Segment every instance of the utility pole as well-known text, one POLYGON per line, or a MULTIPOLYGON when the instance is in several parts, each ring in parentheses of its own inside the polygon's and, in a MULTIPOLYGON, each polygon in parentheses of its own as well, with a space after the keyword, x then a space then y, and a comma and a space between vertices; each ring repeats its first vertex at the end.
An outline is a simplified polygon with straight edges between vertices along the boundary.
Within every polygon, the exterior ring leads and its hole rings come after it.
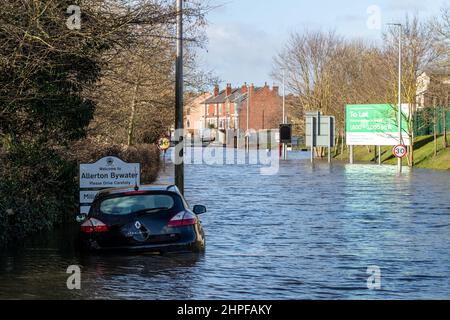
POLYGON ((175 184, 183 195, 184 193, 184 129, 183 96, 183 23, 183 0, 177 0, 176 7, 177 12, 176 25, 177 25, 176 30, 176 77, 175 94, 176 98, 175 113, 175 128, 176 132, 175 136, 178 138, 177 145, 181 144, 181 149, 176 153, 175 158, 176 162, 175 167, 175 184))

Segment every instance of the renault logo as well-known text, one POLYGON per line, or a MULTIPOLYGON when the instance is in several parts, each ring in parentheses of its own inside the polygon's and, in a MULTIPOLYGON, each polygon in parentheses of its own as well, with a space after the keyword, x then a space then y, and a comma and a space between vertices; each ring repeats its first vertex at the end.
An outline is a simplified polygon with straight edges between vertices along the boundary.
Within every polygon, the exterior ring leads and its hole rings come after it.
POLYGON ((136 221, 135 224, 136 229, 141 229, 142 225, 139 221, 136 221))

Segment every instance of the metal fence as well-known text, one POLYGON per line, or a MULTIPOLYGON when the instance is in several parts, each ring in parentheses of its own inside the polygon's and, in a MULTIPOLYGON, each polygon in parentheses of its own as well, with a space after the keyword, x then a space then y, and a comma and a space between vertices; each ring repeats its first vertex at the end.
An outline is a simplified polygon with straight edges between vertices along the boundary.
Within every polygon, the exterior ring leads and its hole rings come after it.
POLYGON ((434 134, 434 123, 435 111, 436 113, 436 130, 437 134, 444 134, 444 113, 445 115, 447 132, 450 132, 450 109, 442 107, 436 107, 436 110, 431 107, 419 110, 415 113, 414 130, 414 134, 417 136, 431 135, 434 134))

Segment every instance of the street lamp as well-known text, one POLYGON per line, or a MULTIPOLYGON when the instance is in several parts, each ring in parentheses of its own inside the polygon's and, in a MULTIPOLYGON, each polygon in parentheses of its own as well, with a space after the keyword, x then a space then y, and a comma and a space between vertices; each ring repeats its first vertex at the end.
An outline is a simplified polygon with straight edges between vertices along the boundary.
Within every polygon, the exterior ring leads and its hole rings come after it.
MULTIPOLYGON (((387 25, 395 26, 399 28, 399 44, 398 71, 398 116, 399 138, 399 145, 403 144, 402 129, 402 112, 401 108, 402 104, 401 90, 402 72, 402 41, 403 25, 399 23, 392 23, 387 25)), ((402 171, 402 158, 398 158, 398 172, 401 173, 402 171)))

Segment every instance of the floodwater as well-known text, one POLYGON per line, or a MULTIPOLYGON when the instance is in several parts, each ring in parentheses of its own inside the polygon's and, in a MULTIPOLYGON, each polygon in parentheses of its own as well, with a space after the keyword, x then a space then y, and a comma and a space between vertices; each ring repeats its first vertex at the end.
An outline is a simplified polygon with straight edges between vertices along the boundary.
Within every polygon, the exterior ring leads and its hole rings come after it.
MULTIPOLYGON (((191 205, 204 203, 209 211, 201 217, 207 237, 207 251, 204 255, 130 256, 81 256, 72 249, 71 232, 62 230, 44 239, 33 239, 24 249, 2 253, 0 257, 0 298, 59 299, 450 299, 450 172, 443 172, 417 169, 398 175, 394 166, 329 164, 321 162, 311 165, 307 153, 291 152, 288 160, 281 162, 278 175, 262 176, 259 165, 186 165, 186 198, 191 205), (81 269, 81 290, 68 290, 66 269, 70 265, 79 265, 81 269), (379 282, 370 280, 379 290, 368 290, 368 267, 377 267, 380 273, 379 282)), ((167 180, 172 167, 168 165, 160 180, 167 180)))

